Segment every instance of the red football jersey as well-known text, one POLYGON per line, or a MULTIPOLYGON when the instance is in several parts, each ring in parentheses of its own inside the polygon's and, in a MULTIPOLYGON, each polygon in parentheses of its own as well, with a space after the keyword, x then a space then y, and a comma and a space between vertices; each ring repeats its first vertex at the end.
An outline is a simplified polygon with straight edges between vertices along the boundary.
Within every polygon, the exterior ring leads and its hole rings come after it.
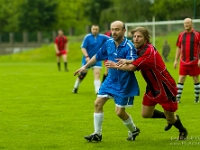
POLYGON ((176 46, 180 48, 181 49, 180 64, 183 65, 196 65, 198 62, 199 58, 199 54, 200 38, 200 34, 197 30, 196 32, 194 29, 190 32, 186 32, 186 31, 180 33, 177 40, 176 46))
POLYGON ((177 93, 176 83, 175 81, 167 70, 165 65, 163 61, 161 56, 152 44, 146 44, 144 47, 138 50, 138 57, 132 64, 137 67, 137 69, 141 71, 141 73, 147 84, 146 94, 150 93, 149 97, 155 97, 160 94, 164 92, 165 92, 168 98, 171 99, 175 97, 177 93))
POLYGON ((68 41, 68 39, 64 36, 58 36, 55 38, 55 42, 54 43, 58 45, 58 48, 60 51, 65 50, 65 45, 68 41))

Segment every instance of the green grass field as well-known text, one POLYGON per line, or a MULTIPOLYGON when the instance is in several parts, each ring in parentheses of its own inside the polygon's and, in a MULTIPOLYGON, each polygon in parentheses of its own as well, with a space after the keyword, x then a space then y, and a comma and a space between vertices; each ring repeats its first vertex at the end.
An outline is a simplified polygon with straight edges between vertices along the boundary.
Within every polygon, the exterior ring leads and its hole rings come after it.
MULTIPOLYGON (((93 132, 93 104, 96 96, 94 92, 92 71, 91 70, 81 85, 78 94, 72 94, 72 90, 76 77, 73 76, 73 72, 80 67, 80 63, 81 53, 78 47, 80 43, 72 43, 70 46, 69 61, 69 72, 58 72, 52 45, 48 46, 43 46, 43 48, 18 54, 5 56, 0 56, 0 149, 7 150, 49 150, 53 149, 66 150, 88 150, 92 149, 107 150, 126 150, 130 149, 139 150, 146 149, 151 150, 176 150, 180 149, 189 150, 199 149, 200 145, 199 116, 199 110, 200 104, 194 104, 193 82, 191 78, 186 79, 185 88, 183 92, 182 101, 177 112, 189 133, 188 140, 182 141, 175 140, 178 136, 178 131, 174 127, 166 133, 163 129, 167 122, 163 119, 143 119, 140 114, 141 110, 141 104, 144 91, 146 86, 139 72, 136 72, 141 91, 141 95, 135 98, 135 103, 133 107, 126 109, 132 116, 136 125, 141 129, 141 133, 134 142, 126 141, 127 135, 127 130, 120 119, 115 115, 115 106, 113 100, 109 100, 105 106, 104 111, 105 116, 103 124, 103 138, 102 142, 96 143, 90 143, 84 140, 83 136, 93 132), (46 57, 47 50, 48 53, 46 57)), ((178 71, 173 69, 173 63, 171 60, 167 65, 168 69, 176 81, 178 77, 178 71)), ((157 109, 162 110, 161 106, 156 106, 157 109)))

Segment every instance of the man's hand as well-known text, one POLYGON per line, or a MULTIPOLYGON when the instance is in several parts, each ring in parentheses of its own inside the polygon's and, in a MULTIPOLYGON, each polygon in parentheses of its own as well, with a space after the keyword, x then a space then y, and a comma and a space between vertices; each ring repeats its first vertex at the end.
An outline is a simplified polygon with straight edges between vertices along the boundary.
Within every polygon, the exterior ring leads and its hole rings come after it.
POLYGON ((107 61, 105 64, 106 67, 109 68, 118 68, 119 67, 116 63, 111 61, 107 61))
POLYGON ((83 66, 81 68, 74 72, 74 76, 78 75, 79 74, 85 70, 87 69, 85 68, 87 67, 83 66))
POLYGON ((174 61, 174 67, 176 70, 177 66, 177 61, 174 61))
POLYGON ((119 61, 115 64, 118 65, 120 67, 124 65, 125 64, 127 64, 127 60, 125 59, 116 59, 119 61))
POLYGON ((56 50, 56 54, 59 54, 60 53, 59 50, 56 50))

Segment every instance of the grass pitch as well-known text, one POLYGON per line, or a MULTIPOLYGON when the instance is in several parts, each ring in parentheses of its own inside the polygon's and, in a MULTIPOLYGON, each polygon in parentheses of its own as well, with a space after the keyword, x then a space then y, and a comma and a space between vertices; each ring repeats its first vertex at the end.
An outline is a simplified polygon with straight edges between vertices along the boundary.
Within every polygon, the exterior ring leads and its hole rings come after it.
MULTIPOLYGON (((134 142, 126 141, 127 135, 127 130, 120 119, 115 115, 115 106, 113 100, 109 100, 106 104, 104 108, 103 137, 102 142, 96 143, 90 143, 84 140, 83 136, 93 133, 93 106, 96 96, 94 92, 93 79, 93 75, 91 70, 80 86, 78 94, 72 94, 72 90, 76 77, 73 76, 73 72, 80 67, 80 63, 81 53, 77 50, 72 49, 69 54, 69 72, 57 71, 54 55, 50 58, 40 59, 40 61, 17 61, 29 54, 19 54, 20 57, 13 55, 0 58, 0 149, 11 150, 49 150, 53 149, 66 150, 88 150, 92 149, 105 150, 126 150, 130 149, 139 150, 145 149, 152 150, 166 150, 170 149, 174 150, 183 149, 188 150, 199 149, 200 145, 199 116, 199 110, 200 104, 194 104, 194 91, 192 79, 188 77, 186 81, 182 97, 182 101, 177 112, 189 133, 187 140, 183 141, 175 140, 178 136, 178 131, 174 127, 168 131, 164 131, 164 127, 167 122, 163 119, 144 119, 140 116, 142 99, 146 84, 143 80, 139 72, 135 72, 140 86, 141 95, 135 98, 134 107, 126 109, 132 116, 135 123, 141 130, 141 133, 134 142)), ((178 71, 173 69, 173 61, 167 63, 168 69, 172 76, 177 80, 178 76, 178 71)), ((156 106, 157 109, 162 110, 161 106, 156 106)), ((48 49, 53 49, 53 47, 48 49)))

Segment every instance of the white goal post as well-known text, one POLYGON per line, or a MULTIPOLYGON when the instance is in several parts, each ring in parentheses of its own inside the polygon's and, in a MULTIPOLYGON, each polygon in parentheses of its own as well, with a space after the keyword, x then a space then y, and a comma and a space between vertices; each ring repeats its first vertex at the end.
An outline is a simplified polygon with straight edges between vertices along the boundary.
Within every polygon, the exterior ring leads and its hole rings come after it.
MULTIPOLYGON (((156 29, 157 27, 163 25, 161 26, 165 26, 169 25, 167 26, 178 24, 182 26, 182 28, 178 27, 183 31, 184 30, 183 25, 183 20, 167 21, 155 21, 155 17, 153 17, 152 22, 143 22, 129 23, 125 23, 125 25, 126 31, 125 36, 128 36, 128 32, 132 29, 139 26, 144 26, 144 27, 148 26, 151 31, 151 33, 150 31, 152 39, 152 43, 155 47, 156 41, 155 43, 156 39, 155 41, 156 37, 156 29)), ((198 28, 196 29, 195 26, 196 24, 200 25, 200 19, 193 19, 192 21, 194 25, 194 27, 197 31, 198 30, 200 30, 200 28, 198 28)), ((162 31, 165 32, 169 32, 167 31, 162 31)))

